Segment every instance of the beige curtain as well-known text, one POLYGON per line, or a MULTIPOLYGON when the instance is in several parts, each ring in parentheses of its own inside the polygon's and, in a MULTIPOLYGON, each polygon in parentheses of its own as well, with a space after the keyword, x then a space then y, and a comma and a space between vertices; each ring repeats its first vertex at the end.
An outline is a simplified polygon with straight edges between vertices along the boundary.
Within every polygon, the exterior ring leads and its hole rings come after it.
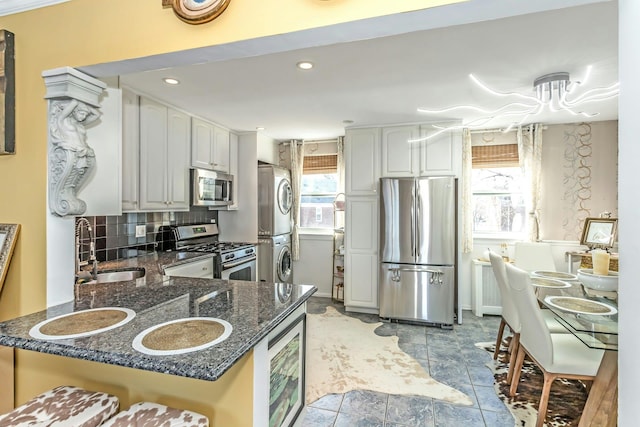
POLYGON ((539 210, 540 204, 542 141, 542 126, 539 124, 531 124, 523 131, 522 127, 519 127, 517 132, 518 150, 518 155, 524 178, 524 187, 525 209, 528 214, 526 227, 527 237, 529 241, 537 241, 541 238, 540 233, 539 210))
POLYGON ((473 249, 473 214, 471 181, 472 159, 471 134, 469 128, 463 129, 462 148, 462 157, 461 192, 461 203, 462 207, 461 218, 462 225, 461 226, 462 237, 461 248, 463 253, 470 253, 473 249))
POLYGON ((291 239, 292 251, 292 257, 294 261, 299 260, 299 240, 300 218, 300 212, 301 190, 303 167, 304 151, 304 142, 293 140, 290 142, 291 170, 291 182, 293 197, 292 216, 293 226, 291 239))

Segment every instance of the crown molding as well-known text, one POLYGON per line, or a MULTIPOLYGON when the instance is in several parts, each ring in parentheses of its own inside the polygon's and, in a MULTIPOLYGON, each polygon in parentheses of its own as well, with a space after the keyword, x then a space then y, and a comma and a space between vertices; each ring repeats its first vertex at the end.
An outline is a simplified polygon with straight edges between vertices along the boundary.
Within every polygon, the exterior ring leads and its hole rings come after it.
POLYGON ((0 2, 0 16, 3 16, 23 12, 29 10, 35 9, 52 5, 65 2, 70 0, 4 0, 0 2))

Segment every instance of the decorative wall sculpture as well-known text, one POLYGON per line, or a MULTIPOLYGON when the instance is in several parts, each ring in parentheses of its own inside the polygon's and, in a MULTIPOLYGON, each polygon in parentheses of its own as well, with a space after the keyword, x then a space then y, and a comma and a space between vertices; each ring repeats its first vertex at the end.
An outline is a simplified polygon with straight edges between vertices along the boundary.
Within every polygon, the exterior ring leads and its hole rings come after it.
POLYGON ((15 154, 15 70, 14 47, 14 34, 5 30, 0 30, 0 130, 0 155, 15 154))
POLYGON ((172 7, 174 12, 179 19, 190 24, 201 24, 209 22, 217 17, 225 11, 231 0, 162 0, 162 4, 164 8, 172 7))
POLYGON ((99 120, 99 98, 107 84, 68 67, 43 72, 47 89, 46 97, 49 101, 49 207, 51 212, 59 216, 84 214, 87 207, 85 202, 76 196, 86 183, 96 163, 94 151, 88 144, 86 138, 86 127, 99 120))

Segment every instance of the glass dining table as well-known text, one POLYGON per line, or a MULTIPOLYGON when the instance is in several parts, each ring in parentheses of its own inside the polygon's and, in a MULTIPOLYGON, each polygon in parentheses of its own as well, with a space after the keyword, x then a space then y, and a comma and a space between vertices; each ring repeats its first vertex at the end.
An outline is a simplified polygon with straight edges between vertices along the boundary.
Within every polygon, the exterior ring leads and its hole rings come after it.
POLYGON ((536 290, 537 296, 542 308, 551 310, 559 322, 571 333, 589 348, 604 350, 604 355, 592 386, 578 427, 612 427, 617 425, 618 367, 618 309, 615 294, 609 293, 599 294, 584 287, 578 280, 565 282, 571 286, 555 288, 538 286, 536 290))

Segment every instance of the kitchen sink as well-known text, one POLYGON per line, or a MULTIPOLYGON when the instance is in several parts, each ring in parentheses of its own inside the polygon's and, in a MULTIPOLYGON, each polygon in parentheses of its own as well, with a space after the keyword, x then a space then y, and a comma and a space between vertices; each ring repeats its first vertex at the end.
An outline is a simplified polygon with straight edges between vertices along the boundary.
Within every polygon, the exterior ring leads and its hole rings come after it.
POLYGON ((144 277, 145 275, 145 268, 122 268, 124 269, 104 270, 98 272, 95 279, 87 278, 82 278, 78 280, 78 283, 107 283, 125 281, 129 281, 144 277))

